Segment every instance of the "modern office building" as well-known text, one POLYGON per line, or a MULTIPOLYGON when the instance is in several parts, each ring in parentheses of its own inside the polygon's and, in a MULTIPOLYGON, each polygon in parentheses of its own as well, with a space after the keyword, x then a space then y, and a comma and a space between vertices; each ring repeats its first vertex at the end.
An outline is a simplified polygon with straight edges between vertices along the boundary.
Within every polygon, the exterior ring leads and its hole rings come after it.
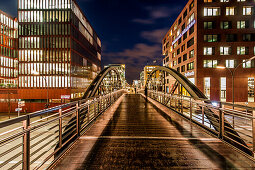
MULTIPOLYGON (((255 54, 255 23, 254 0, 189 0, 165 36, 162 42, 163 45, 162 50, 165 57, 163 61, 163 65, 176 69, 182 73, 200 89, 210 100, 218 100, 232 102, 232 76, 231 72, 234 72, 234 98, 236 102, 254 102, 254 79, 255 75, 254 60, 248 61, 255 54)), ((167 85, 169 88, 173 85, 174 81, 170 81, 167 85)))
POLYGON ((17 78, 18 74, 18 53, 17 49, 18 41, 18 26, 17 19, 14 18, 10 16, 2 11, 0 11, 0 27, 1 25, 0 34, 0 109, 1 107, 4 112, 7 112, 11 110, 11 106, 13 102, 17 99, 17 87, 18 83, 17 78))
POLYGON ((42 109, 48 100, 51 106, 64 102, 62 100, 68 101, 77 99, 83 96, 86 89, 101 69, 101 42, 96 33, 75 0, 42 0, 38 1, 30 0, 18 0, 18 7, 19 33, 19 88, 18 92, 19 98, 25 101, 28 111, 32 111, 42 109))

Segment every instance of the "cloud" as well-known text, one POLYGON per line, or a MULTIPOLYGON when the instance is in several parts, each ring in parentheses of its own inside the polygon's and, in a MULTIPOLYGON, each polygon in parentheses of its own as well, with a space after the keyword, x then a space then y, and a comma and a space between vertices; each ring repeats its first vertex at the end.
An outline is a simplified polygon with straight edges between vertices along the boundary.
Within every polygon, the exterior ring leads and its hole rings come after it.
POLYGON ((141 37, 151 42, 156 43, 161 43, 162 40, 165 34, 167 33, 168 29, 169 28, 165 28, 163 29, 159 29, 151 31, 144 31, 141 33, 141 37))
POLYGON ((148 20, 147 18, 145 19, 137 18, 132 20, 132 22, 143 24, 154 24, 157 19, 168 18, 175 14, 178 14, 182 8, 181 6, 177 6, 167 7, 163 6, 153 7, 149 6, 151 7, 147 7, 143 8, 149 13, 148 20))
POLYGON ((127 79, 130 83, 132 79, 134 79, 134 75, 136 75, 135 78, 139 79, 139 75, 145 65, 149 62, 156 60, 161 62, 162 58, 161 53, 161 45, 159 44, 150 45, 142 43, 139 43, 134 45, 134 47, 130 49, 126 49, 120 52, 114 52, 104 53, 103 55, 104 59, 104 63, 109 64, 126 64, 127 68, 127 79), (111 62, 114 61, 114 63, 111 62))
POLYGON ((137 19, 133 19, 132 22, 143 24, 153 24, 154 22, 154 20, 152 19, 143 19, 135 18, 137 19))

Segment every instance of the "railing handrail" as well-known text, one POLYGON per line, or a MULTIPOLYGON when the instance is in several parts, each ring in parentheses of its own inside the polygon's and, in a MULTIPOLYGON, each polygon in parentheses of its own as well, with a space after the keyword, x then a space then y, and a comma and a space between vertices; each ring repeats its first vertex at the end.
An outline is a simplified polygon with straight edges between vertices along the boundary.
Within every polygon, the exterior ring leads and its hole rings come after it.
MULTIPOLYGON (((221 104, 230 106, 235 107, 243 108, 247 110, 255 110, 255 107, 242 105, 240 104, 234 104, 226 102, 219 101, 215 100, 204 99, 202 98, 194 99, 190 96, 183 96, 189 98, 190 98, 194 100, 200 100, 205 102, 216 103, 221 103, 221 104)), ((156 93, 160 93, 172 96, 181 96, 177 94, 175 94, 171 95, 173 94, 171 94, 160 91, 161 92, 156 91, 158 92, 156 93)), ((156 92, 155 90, 147 90, 149 91, 147 92, 152 91, 156 92)))
MULTIPOLYGON (((31 118, 38 116, 40 116, 50 112, 56 111, 60 109, 61 109, 75 105, 79 102, 83 102, 84 103, 89 100, 95 99, 100 97, 110 95, 110 93, 100 96, 97 96, 85 99, 83 99, 76 101, 68 103, 67 103, 60 105, 45 109, 41 110, 25 115, 14 118, 4 121, 0 122, 0 128, 2 128, 6 126, 10 126, 8 125, 13 124, 26 120, 27 118, 28 115, 31 118)), ((112 94, 117 92, 120 90, 113 92, 112 93, 112 94)))

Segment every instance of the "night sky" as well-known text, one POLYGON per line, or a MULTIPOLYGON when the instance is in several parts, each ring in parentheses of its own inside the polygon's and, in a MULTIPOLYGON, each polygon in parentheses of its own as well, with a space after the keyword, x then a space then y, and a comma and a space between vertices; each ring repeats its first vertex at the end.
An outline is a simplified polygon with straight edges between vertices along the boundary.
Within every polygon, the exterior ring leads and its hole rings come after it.
MULTIPOLYGON (((161 40, 181 11, 187 1, 183 0, 178 1, 176 0, 77 0, 78 3, 100 38, 102 42, 102 59, 103 65, 111 64, 115 63, 126 64, 127 72, 126 74, 128 82, 131 83, 133 79, 139 79, 139 74, 146 64, 152 64, 156 60, 158 65, 162 65, 162 60, 163 58, 161 50, 161 40)), ((17 0, 0 0, 0 9, 9 14, 17 18, 17 0)))

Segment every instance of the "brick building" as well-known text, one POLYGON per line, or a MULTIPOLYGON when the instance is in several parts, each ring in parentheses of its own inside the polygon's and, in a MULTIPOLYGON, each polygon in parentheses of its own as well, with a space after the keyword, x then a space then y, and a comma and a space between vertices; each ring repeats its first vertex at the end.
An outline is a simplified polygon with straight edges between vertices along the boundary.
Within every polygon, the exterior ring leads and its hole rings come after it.
MULTIPOLYGON (((254 79, 255 75, 254 60, 247 60, 254 56, 255 50, 255 23, 254 0, 189 0, 165 36, 162 42, 162 50, 165 57, 163 61, 164 65, 176 69, 182 73, 200 89, 210 100, 218 100, 232 102, 232 79, 231 72, 235 71, 234 78, 234 88, 235 92, 234 97, 236 102, 254 102, 254 79)), ((175 83, 172 81, 167 81, 168 83, 166 88, 170 88, 175 83)))

